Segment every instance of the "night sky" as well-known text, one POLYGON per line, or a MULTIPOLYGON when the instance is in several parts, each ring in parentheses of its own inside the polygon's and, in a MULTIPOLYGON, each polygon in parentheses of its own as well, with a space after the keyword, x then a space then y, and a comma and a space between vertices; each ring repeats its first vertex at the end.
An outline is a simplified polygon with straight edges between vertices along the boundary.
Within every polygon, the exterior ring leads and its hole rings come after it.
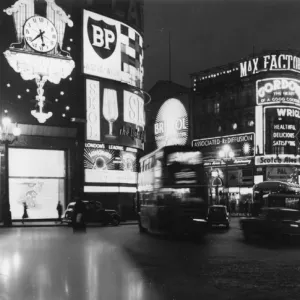
MULTIPOLYGON (((300 49, 300 36, 299 32, 300 24, 300 1, 280 0, 235 1, 229 0, 199 0, 195 1, 187 0, 182 1, 166 0, 144 0, 144 14, 145 26, 144 30, 145 44, 145 68, 144 89, 148 90, 159 80, 168 80, 168 34, 171 30, 172 58, 172 81, 190 87, 189 74, 238 60, 252 53, 254 45, 256 53, 267 49, 300 49)), ((2 11, 16 1, 12 0, 0 0, 0 35, 1 39, 0 48, 1 57, 0 62, 0 80, 1 110, 8 109, 12 118, 17 119, 21 123, 30 121, 34 124, 38 124, 30 114, 30 110, 34 109, 35 103, 36 87, 34 81, 24 81, 8 64, 2 53, 16 40, 12 18, 2 11)), ((46 110, 54 112, 54 116, 49 120, 48 125, 69 125, 71 116, 85 118, 85 109, 83 109, 84 91, 83 78, 80 66, 77 65, 70 78, 65 79, 58 85, 46 84, 45 91, 47 102, 46 110), (68 105, 71 110, 65 110, 68 105), (64 95, 59 94, 63 91, 64 95)), ((67 28, 66 33, 64 47, 71 47, 71 54, 75 61, 81 61, 81 17, 70 4, 73 0, 56 0, 70 14, 75 23, 73 28, 67 28)))
POLYGON ((145 0, 145 44, 150 46, 145 53, 145 89, 147 90, 153 86, 157 80, 169 80, 168 63, 168 31, 171 30, 172 60, 172 81, 190 87, 189 74, 238 60, 253 53, 253 45, 256 53, 264 50, 289 49, 300 49, 300 36, 299 32, 300 24, 300 1, 280 0, 235 0, 199 0, 195 1, 187 0, 183 1, 165 0, 159 1, 145 0))

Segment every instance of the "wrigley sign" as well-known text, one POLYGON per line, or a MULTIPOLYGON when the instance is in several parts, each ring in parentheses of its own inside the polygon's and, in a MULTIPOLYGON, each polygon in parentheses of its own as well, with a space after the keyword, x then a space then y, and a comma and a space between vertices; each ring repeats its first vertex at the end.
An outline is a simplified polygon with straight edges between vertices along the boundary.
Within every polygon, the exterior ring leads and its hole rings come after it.
POLYGON ((284 54, 276 54, 272 55, 266 55, 259 57, 254 58, 240 63, 240 77, 244 77, 262 72, 271 71, 281 71, 288 70, 300 73, 300 58, 296 56, 292 55, 284 54))

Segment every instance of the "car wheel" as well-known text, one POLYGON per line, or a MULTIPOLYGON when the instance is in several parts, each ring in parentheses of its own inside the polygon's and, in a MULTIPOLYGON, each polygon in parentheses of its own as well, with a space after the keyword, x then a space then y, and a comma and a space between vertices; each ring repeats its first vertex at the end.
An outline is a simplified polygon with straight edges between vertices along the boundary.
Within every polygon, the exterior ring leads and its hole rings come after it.
POLYGON ((112 218, 112 222, 111 222, 113 226, 118 226, 120 223, 120 217, 116 215, 113 215, 112 218))

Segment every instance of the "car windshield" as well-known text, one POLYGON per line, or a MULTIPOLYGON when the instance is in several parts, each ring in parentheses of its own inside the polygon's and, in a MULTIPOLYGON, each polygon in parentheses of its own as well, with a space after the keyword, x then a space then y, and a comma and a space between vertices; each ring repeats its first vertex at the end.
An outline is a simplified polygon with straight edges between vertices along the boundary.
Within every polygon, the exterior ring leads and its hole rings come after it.
POLYGON ((210 207, 209 210, 210 213, 224 213, 226 212, 225 207, 210 207))
POLYGON ((73 203, 68 205, 68 209, 73 208, 74 208, 74 205, 76 204, 73 203))

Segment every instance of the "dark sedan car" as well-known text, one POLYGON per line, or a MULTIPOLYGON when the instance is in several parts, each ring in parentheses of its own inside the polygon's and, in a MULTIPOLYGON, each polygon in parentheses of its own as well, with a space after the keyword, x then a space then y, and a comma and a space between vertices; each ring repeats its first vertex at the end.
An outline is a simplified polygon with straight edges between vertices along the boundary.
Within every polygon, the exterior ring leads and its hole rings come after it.
POLYGON ((240 227, 243 231, 244 237, 247 241, 248 240, 256 236, 261 236, 266 239, 273 238, 278 241, 286 240, 288 238, 296 236, 300 236, 300 211, 298 210, 284 208, 274 207, 267 207, 263 208, 259 216, 257 217, 242 218, 240 221, 240 227))
MULTIPOLYGON (((83 200, 83 204, 84 203, 86 207, 85 220, 88 223, 101 223, 104 225, 111 224, 117 227, 120 223, 120 217, 118 213, 114 210, 105 209, 102 207, 102 203, 98 201, 93 201, 83 200)), ((70 225, 72 222, 74 206, 75 206, 75 202, 72 202, 68 204, 68 205, 63 217, 63 222, 67 223, 70 225)))
POLYGON ((227 227, 225 228, 229 228, 230 222, 230 216, 227 210, 227 207, 223 205, 214 205, 209 207, 207 221, 208 219, 208 223, 210 226, 215 225, 223 225, 227 227))

